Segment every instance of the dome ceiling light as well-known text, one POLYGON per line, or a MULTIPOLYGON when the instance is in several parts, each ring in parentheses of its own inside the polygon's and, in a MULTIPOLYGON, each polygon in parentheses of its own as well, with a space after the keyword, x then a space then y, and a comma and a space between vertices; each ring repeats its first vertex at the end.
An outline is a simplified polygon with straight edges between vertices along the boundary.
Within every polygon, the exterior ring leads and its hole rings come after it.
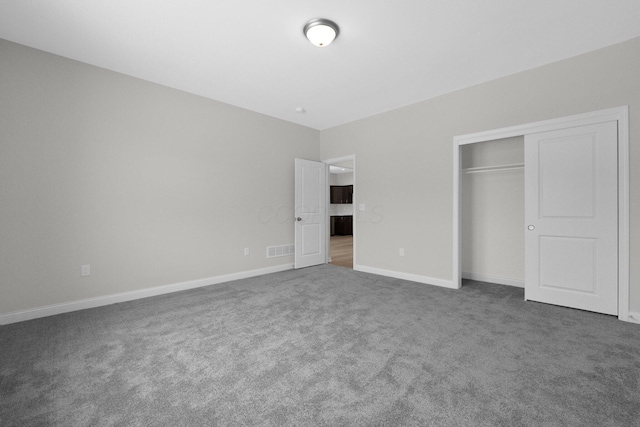
POLYGON ((310 21, 304 26, 303 31, 309 41, 316 46, 321 47, 325 47, 332 43, 332 41, 339 35, 339 26, 332 21, 327 19, 318 18, 310 21))

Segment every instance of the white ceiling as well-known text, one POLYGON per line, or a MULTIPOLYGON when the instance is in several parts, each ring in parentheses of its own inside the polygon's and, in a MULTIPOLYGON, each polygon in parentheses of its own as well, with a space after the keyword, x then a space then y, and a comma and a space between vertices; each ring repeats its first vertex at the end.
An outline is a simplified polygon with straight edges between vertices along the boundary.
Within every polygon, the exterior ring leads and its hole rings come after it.
POLYGON ((317 129, 324 129, 417 102, 472 85, 570 57, 640 36, 640 0, 333 0, 315 1, 293 0, 0 0, 0 37, 15 42, 317 129), (303 37, 302 28, 307 21, 318 17, 331 19, 340 26, 340 35, 333 44, 325 48, 314 47, 303 37), (298 106, 306 109, 303 115, 294 111, 298 106))

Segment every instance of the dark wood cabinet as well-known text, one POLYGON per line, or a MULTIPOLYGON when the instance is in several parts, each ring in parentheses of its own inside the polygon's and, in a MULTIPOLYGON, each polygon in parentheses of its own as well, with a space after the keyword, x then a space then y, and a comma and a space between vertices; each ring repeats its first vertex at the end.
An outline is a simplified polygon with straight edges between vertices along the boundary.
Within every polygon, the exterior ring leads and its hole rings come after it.
POLYGON ((330 204, 353 204, 353 185, 348 185, 346 186, 330 186, 330 204))
POLYGON ((331 216, 331 235, 353 235, 353 216, 331 216))
POLYGON ((330 189, 330 203, 332 204, 343 203, 341 202, 343 195, 343 187, 341 186, 331 186, 330 189))

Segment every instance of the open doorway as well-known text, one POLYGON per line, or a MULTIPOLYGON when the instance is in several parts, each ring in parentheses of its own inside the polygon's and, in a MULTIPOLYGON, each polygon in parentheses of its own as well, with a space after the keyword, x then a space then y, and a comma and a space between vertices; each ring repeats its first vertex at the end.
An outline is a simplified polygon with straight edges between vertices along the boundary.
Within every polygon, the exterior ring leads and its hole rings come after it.
POLYGON ((326 161, 329 166, 328 190, 329 198, 328 219, 329 263, 338 266, 353 269, 354 264, 355 210, 355 159, 352 155, 348 157, 326 161))

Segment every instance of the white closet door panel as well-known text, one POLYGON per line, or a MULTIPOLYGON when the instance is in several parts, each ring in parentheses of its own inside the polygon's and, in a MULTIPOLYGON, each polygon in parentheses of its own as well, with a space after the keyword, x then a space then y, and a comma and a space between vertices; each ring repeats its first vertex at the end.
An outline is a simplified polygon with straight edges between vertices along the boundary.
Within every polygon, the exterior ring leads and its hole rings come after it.
POLYGON ((611 314, 618 314, 618 280, 617 269, 618 259, 617 222, 617 121, 530 135, 525 136, 525 213, 527 228, 525 236, 526 255, 525 276, 525 299, 611 314))

